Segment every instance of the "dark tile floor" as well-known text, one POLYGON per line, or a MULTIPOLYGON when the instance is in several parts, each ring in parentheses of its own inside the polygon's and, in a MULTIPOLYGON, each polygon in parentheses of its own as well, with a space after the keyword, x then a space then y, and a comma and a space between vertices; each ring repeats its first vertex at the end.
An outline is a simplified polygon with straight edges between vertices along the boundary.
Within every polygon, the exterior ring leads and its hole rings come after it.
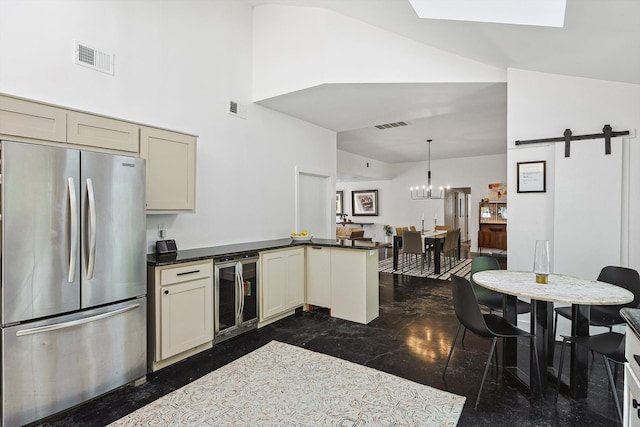
MULTIPOLYGON (((616 413, 607 386, 603 363, 599 356, 592 365, 588 398, 575 400, 562 393, 556 405, 551 383, 546 398, 535 397, 515 386, 492 368, 485 385, 478 410, 473 409, 490 343, 468 333, 464 347, 457 345, 444 382, 441 373, 458 324, 453 311, 449 282, 398 276, 382 273, 380 279, 380 316, 366 326, 329 317, 326 311, 300 312, 276 323, 216 345, 209 350, 149 375, 147 383, 138 387, 125 387, 44 422, 44 426, 99 426, 107 424, 273 340, 284 342, 358 363, 420 383, 466 396, 467 401, 459 421, 459 426, 618 426, 616 413)), ((618 385, 620 394, 623 382, 619 379, 618 385)))

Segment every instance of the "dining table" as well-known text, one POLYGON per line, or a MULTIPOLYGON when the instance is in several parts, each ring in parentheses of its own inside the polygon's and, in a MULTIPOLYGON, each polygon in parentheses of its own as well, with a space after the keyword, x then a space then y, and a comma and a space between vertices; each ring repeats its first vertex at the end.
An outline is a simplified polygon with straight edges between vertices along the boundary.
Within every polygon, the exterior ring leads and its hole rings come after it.
MULTIPOLYGON (((553 353, 555 342, 553 323, 553 303, 567 303, 572 305, 571 336, 589 336, 589 305, 621 305, 633 300, 633 294, 626 289, 612 284, 560 274, 548 274, 548 284, 536 283, 536 273, 527 271, 495 270, 476 272, 472 278, 475 283, 488 289, 504 294, 503 316, 513 324, 517 324, 517 297, 531 299, 531 322, 530 332, 536 336, 537 355, 531 347, 529 361, 529 372, 534 372, 535 357, 543 373, 539 381, 534 375, 528 375, 518 367, 518 344, 516 339, 507 339, 503 348, 503 366, 508 367, 505 371, 508 375, 527 385, 533 392, 545 394, 548 376, 544 374, 544 367, 553 377, 555 373, 559 387, 563 376, 553 368, 553 353)), ((569 382, 569 392, 575 398, 583 398, 588 396, 588 348, 572 343, 569 382)))
MULTIPOLYGON (((433 245, 434 249, 434 274, 441 274, 441 261, 440 257, 442 245, 446 236, 446 230, 430 230, 422 232, 425 248, 429 245, 433 245)), ((398 268, 399 250, 402 246, 402 235, 393 235, 393 270, 397 272, 398 268)), ((457 254, 458 259, 460 259, 460 238, 457 243, 458 247, 457 254)))

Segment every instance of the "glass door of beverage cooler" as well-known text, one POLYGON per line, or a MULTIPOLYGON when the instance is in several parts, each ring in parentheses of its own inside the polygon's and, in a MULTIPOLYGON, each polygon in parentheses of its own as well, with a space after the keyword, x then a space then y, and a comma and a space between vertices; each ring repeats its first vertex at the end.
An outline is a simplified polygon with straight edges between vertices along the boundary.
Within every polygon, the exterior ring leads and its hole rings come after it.
POLYGON ((214 311, 214 342, 219 342, 257 327, 258 317, 258 256, 253 253, 215 260, 215 297, 216 307, 214 311))
POLYGON ((237 289, 236 278, 236 269, 237 261, 232 261, 217 263, 215 265, 215 297, 214 324, 214 337, 218 335, 228 333, 236 328, 237 309, 236 298, 237 289))
POLYGON ((241 293, 239 297, 240 301, 239 319, 239 326, 257 322, 258 318, 258 277, 257 258, 243 260, 239 264, 240 269, 239 279, 241 283, 240 289, 241 293))

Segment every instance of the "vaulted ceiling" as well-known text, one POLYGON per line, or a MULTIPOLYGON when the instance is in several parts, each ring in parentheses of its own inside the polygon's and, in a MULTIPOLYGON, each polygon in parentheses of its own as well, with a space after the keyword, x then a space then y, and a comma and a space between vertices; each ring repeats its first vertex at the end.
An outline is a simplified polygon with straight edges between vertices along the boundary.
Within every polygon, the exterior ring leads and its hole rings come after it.
MULTIPOLYGON (((266 106, 338 132, 338 149, 389 163, 427 160, 426 139, 433 139, 432 159, 461 157, 505 153, 507 88, 505 83, 401 83, 364 84, 323 85, 261 101, 266 106), (379 130, 373 125, 403 121, 408 125, 379 130)), ((408 0, 245 0, 254 5, 273 4, 324 8, 433 47, 503 69, 513 68, 612 81, 640 84, 640 0, 567 0, 564 28, 426 19, 419 18, 408 0)))

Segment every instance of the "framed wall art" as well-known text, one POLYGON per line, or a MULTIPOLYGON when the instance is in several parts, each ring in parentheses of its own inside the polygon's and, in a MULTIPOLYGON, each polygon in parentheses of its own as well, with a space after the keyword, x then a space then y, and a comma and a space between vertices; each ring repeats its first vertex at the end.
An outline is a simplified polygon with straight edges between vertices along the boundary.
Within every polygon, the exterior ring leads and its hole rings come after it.
POLYGON ((533 161, 529 162, 517 162, 517 193, 546 192, 546 161, 533 161))
POLYGON ((343 196, 343 191, 336 191, 336 215, 341 215, 344 213, 343 196))
POLYGON ((378 216, 378 190, 361 190, 361 191, 352 191, 352 216, 378 216))

